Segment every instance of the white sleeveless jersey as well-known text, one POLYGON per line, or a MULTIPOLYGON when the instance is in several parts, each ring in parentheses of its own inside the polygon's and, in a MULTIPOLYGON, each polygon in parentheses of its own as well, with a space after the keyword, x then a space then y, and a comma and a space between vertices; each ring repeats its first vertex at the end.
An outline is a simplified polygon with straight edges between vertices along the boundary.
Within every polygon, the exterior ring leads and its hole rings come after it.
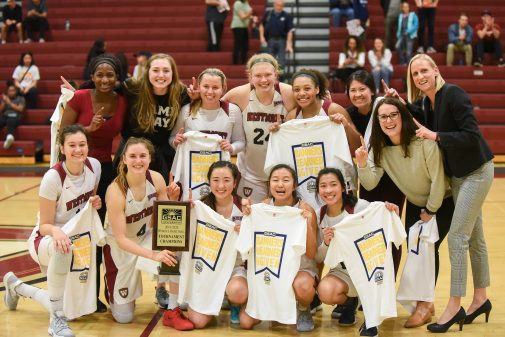
MULTIPOLYGON (((315 116, 313 117, 319 116, 324 117, 328 116, 328 109, 332 102, 326 99, 322 99, 324 100, 321 100, 322 105, 320 110, 318 114, 315 116)), ((299 106, 296 112, 296 116, 295 119, 304 119, 302 112, 302 110, 299 106)))
POLYGON ((343 126, 330 121, 328 117, 317 116, 309 119, 293 119, 281 125, 280 129, 272 134, 268 147, 264 169, 267 173, 275 165, 281 163, 289 165, 296 171, 298 179, 298 186, 297 191, 302 199, 316 209, 321 206, 316 199, 316 188, 315 184, 318 172, 323 168, 332 167, 340 169, 344 177, 347 190, 356 190, 357 183, 356 174, 345 131, 343 126))
POLYGON ((407 259, 403 270, 397 295, 397 300, 408 311, 413 313, 416 307, 418 301, 433 302, 435 297, 435 244, 439 239, 439 234, 435 215, 429 222, 425 223, 421 221, 416 222, 409 230, 407 259))
POLYGON ((285 324, 295 324, 297 315, 296 301, 292 283, 300 267, 300 260, 306 249, 307 224, 306 219, 302 217, 299 209, 292 207, 277 207, 262 203, 251 205, 251 214, 243 219, 236 247, 244 259, 248 260, 247 276, 248 290, 248 302, 245 310, 251 317, 262 320, 276 321, 285 324))
POLYGON ((397 317, 394 266, 391 252, 393 243, 399 248, 406 236, 403 224, 398 216, 393 212, 388 211, 385 207, 383 202, 372 202, 365 210, 349 215, 333 227, 334 231, 334 237, 331 241, 325 259, 325 263, 330 269, 335 267, 343 261, 361 300, 367 328, 379 326, 385 318, 397 317))
MULTIPOLYGON (((94 189, 98 186, 101 173, 101 166, 98 160, 88 157, 85 161, 84 170, 81 176, 73 176, 69 175, 63 162, 58 163, 48 170, 42 179, 39 191, 39 196, 47 199, 56 201, 56 208, 55 217, 53 225, 60 227, 64 225, 83 208, 88 200, 93 194, 94 189)), ((37 224, 32 234, 35 235, 38 230, 38 219, 37 224)))
POLYGON ((229 141, 233 147, 233 155, 243 150, 245 146, 245 139, 242 121, 242 114, 239 107, 234 104, 226 102, 221 102, 221 107, 215 110, 199 109, 195 116, 191 116, 191 105, 187 104, 182 108, 175 126, 172 131, 170 139, 172 145, 178 131, 182 126, 186 132, 191 131, 199 131, 206 134, 216 134, 229 141))
MULTIPOLYGON (((138 298, 142 295, 142 287, 141 272, 135 268, 137 262, 138 256, 123 250, 119 247, 112 233, 112 226, 107 225, 107 244, 103 250, 105 270, 105 278, 107 285, 107 298, 109 303, 120 304, 128 303, 138 298)), ((132 191, 128 188, 125 202, 126 236, 131 240, 141 245, 151 241, 151 232, 148 227, 149 227, 153 210, 153 204, 157 197, 157 193, 151 175, 150 171, 146 171, 146 192, 144 198, 140 201, 135 200, 132 191)))
POLYGON ((186 302, 192 309, 199 313, 209 315, 219 315, 226 286, 231 276, 235 264, 237 252, 235 246, 238 235, 234 229, 235 223, 225 218, 197 199, 191 213, 191 227, 190 248, 188 252, 182 252, 180 267, 181 276, 179 284, 179 292, 178 303, 186 302))
POLYGON ((283 103, 282 97, 280 93, 280 89, 276 86, 272 103, 269 105, 263 105, 257 98, 255 90, 251 90, 250 94, 249 103, 243 112, 243 123, 246 140, 246 146, 245 151, 238 154, 237 164, 241 173, 246 179, 255 183, 263 183, 268 180, 268 176, 264 170, 264 166, 267 146, 269 138, 269 127, 277 121, 277 114, 281 115, 282 122, 288 113, 283 103))
POLYGON ((189 200, 189 189, 192 189, 192 196, 193 200, 199 200, 210 192, 210 187, 207 178, 208 169, 214 162, 222 160, 230 161, 230 155, 228 151, 222 151, 218 141, 222 139, 219 135, 205 134, 198 131, 189 131, 184 134, 188 140, 178 146, 171 171, 174 177, 174 182, 180 182, 182 186, 182 200, 189 200))

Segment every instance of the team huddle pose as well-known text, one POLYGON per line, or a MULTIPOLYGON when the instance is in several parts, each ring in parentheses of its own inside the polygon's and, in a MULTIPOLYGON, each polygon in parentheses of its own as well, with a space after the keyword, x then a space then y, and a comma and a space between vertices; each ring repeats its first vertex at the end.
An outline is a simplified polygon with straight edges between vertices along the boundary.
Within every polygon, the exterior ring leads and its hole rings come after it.
POLYGON ((418 289, 432 295, 426 297, 409 290, 401 297, 411 302, 405 328, 419 327, 431 321, 434 311, 434 291, 441 264, 437 249, 448 235, 451 269, 451 294, 445 311, 427 330, 444 333, 454 324, 469 324, 482 313, 488 318, 492 307, 485 290, 489 285, 489 268, 482 222, 482 206, 493 179, 492 153, 479 131, 468 95, 463 90, 444 81, 433 59, 422 53, 412 58, 407 69, 408 103, 384 83, 385 98, 377 98, 373 76, 361 69, 347 78, 347 90, 352 106, 346 109, 331 100, 326 78, 316 70, 303 69, 293 74, 292 85, 278 82, 280 69, 276 59, 266 53, 252 56, 246 64, 248 82, 227 92, 226 75, 217 68, 204 69, 188 88, 180 81, 174 58, 162 53, 149 57, 142 77, 119 83, 118 60, 106 53, 90 63, 91 82, 76 92, 65 108, 56 144, 62 159, 45 173, 39 190, 40 212, 38 221, 28 241, 30 254, 47 276, 47 291, 24 283, 10 271, 4 276, 6 307, 15 311, 20 296, 34 299, 50 312, 49 332, 50 336, 73 337, 68 320, 107 309, 98 299, 100 287, 100 262, 103 255, 106 299, 116 323, 131 323, 135 318, 135 301, 143 295, 142 270, 155 272, 158 263, 181 266, 181 277, 156 277, 156 302, 164 309, 163 324, 179 330, 204 329, 227 301, 230 306, 230 322, 248 330, 266 319, 294 325, 300 333, 315 329, 311 304, 318 301, 337 306, 331 314, 342 327, 355 325, 358 303, 362 303, 365 319, 358 332, 362 336, 378 336, 378 327, 385 318, 397 316, 395 284, 400 258, 400 245, 409 234, 409 246, 415 241, 422 268, 404 269, 400 289, 407 289, 408 280, 422 276, 428 281, 418 289), (189 201, 191 205, 190 252, 151 249, 154 201, 189 201), (473 302, 466 311, 459 305, 466 292, 467 250, 471 259, 474 282, 473 302), (300 128, 292 143, 277 140, 290 127, 300 128), (120 133, 122 138, 113 163, 110 156, 112 139, 120 133), (356 244, 347 250, 339 247, 341 240, 351 240, 356 244), (421 235, 422 229, 433 231, 434 240, 421 235), (399 217, 406 198, 406 212, 404 225, 399 217), (212 281, 207 285, 193 283, 204 278, 212 281), (237 165, 230 162, 230 155, 237 155, 237 165), (322 277, 323 262, 329 269, 322 277))

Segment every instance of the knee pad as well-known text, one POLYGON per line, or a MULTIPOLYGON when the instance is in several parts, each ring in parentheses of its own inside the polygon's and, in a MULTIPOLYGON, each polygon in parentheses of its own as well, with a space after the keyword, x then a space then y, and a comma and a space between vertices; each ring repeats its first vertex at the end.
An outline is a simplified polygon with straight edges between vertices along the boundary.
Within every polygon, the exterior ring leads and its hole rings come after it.
POLYGON ((71 250, 70 252, 66 254, 61 252, 57 250, 54 250, 53 254, 51 255, 49 263, 51 271, 54 273, 61 274, 67 274, 70 270, 73 255, 71 250))
POLYGON ((110 305, 112 314, 116 322, 123 324, 131 323, 134 317, 134 302, 129 302, 131 303, 121 304, 112 304, 110 305))

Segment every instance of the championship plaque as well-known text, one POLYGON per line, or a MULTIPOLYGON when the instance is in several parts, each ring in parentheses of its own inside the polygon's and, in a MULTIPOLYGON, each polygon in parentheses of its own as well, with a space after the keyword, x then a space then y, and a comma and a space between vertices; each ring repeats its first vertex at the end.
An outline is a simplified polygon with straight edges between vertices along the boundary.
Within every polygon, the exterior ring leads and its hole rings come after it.
MULTIPOLYGON (((161 201, 154 201, 152 248, 158 251, 166 249, 172 251, 189 251, 190 209, 190 202, 161 201)), ((162 263, 159 269, 159 275, 179 275, 179 263, 172 267, 162 263)))

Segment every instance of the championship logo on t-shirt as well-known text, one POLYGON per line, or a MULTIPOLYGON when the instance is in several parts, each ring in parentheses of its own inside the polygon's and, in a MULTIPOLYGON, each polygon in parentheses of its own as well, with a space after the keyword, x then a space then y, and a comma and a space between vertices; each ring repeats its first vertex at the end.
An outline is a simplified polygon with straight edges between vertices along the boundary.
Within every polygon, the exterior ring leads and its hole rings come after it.
POLYGON ((73 245, 72 254, 72 260, 70 268, 70 272, 78 272, 82 271, 89 270, 91 263, 91 235, 89 231, 84 233, 78 234, 70 237, 73 245))
POLYGON ((383 280, 383 273, 385 262, 386 250, 387 250, 384 230, 381 228, 367 234, 354 242, 360 256, 367 275, 368 281, 370 281, 375 273, 375 284, 381 284, 383 280))
MULTIPOLYGON (((204 261, 203 262, 214 272, 218 262, 228 233, 224 230, 217 227, 209 223, 199 220, 197 220, 196 236, 191 259, 204 261)), ((203 266, 197 263, 196 270, 201 272, 203 266)))
POLYGON ((286 235, 270 232, 254 232, 254 247, 255 269, 255 275, 265 271, 265 284, 270 282, 269 272, 278 278, 280 278, 281 267, 286 240, 286 235))
POLYGON ((292 145, 292 151, 295 168, 298 178, 298 185, 300 186, 307 181, 307 190, 313 192, 316 190, 315 185, 315 180, 318 172, 326 167, 324 142, 310 142, 300 144, 292 145))
POLYGON ((206 195, 211 191, 207 182, 207 174, 210 166, 215 162, 221 160, 222 151, 190 151, 189 156, 190 171, 189 174, 189 185, 192 191, 200 187, 200 198, 206 195))

